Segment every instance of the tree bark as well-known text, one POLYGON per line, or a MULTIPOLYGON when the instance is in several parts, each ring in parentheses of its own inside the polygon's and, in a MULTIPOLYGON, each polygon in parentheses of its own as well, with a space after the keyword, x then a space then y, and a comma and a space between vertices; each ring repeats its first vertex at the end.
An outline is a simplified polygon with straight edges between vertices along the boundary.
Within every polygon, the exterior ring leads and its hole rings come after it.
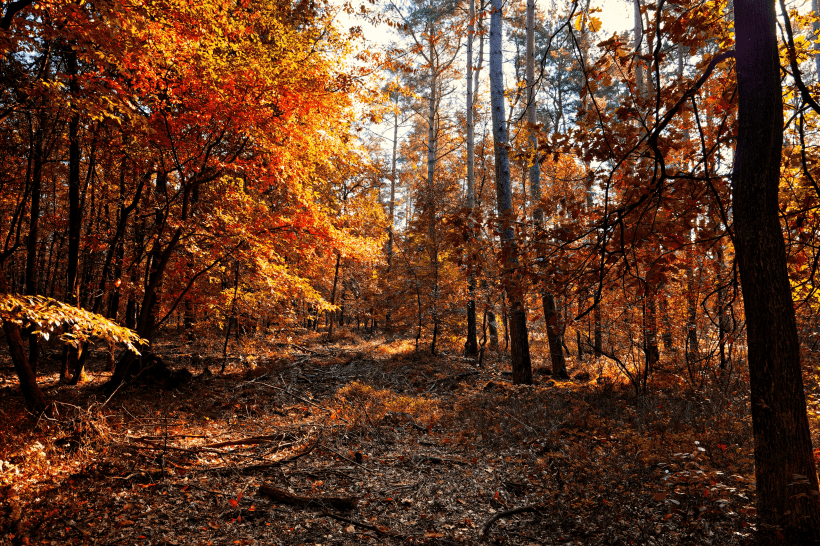
POLYGON ((562 331, 554 297, 552 293, 544 292, 542 295, 542 304, 543 306, 551 358, 553 376, 564 379, 569 377, 566 367, 565 357, 563 352, 562 331))
MULTIPOLYGON (((31 412, 39 414, 48 407, 46 400, 36 381, 36 376, 30 365, 25 349, 20 327, 15 324, 5 321, 1 321, 8 344, 11 358, 20 383, 21 391, 24 397, 26 406, 31 412)), ((2 269, 2 263, 0 263, 0 295, 9 293, 9 288, 2 269)))
POLYGON ((760 539, 763 544, 815 544, 820 534, 820 505, 818 501, 818 484, 807 417, 796 322, 787 269, 785 249, 778 212, 779 173, 783 142, 783 109, 774 4, 771 0, 735 0, 736 68, 739 92, 738 133, 733 182, 733 204, 736 254, 746 315, 753 426, 755 441, 755 470, 760 539))
POLYGON ((503 279, 509 301, 510 347, 513 384, 532 384, 532 375, 523 292, 518 271, 518 250, 512 223, 513 215, 509 160, 507 149, 507 125, 505 117, 502 46, 502 0, 493 0, 492 5, 490 40, 490 67, 491 105, 494 147, 497 203, 497 211, 501 225, 501 242, 504 265, 503 279))
POLYGON ((475 0, 469 0, 469 19, 468 26, 466 83, 467 87, 466 108, 467 156, 467 189, 466 204, 468 211, 468 273, 467 331, 467 338, 465 344, 465 357, 474 357, 478 356, 476 305, 476 279, 472 252, 475 236, 472 213, 475 206, 475 175, 474 164, 475 160, 474 145, 474 108, 473 85, 473 44, 475 32, 475 0))
MULTIPOLYGON (((31 187, 31 197, 29 227, 26 249, 27 253, 25 275, 26 295, 36 295, 38 290, 37 246, 38 247, 42 173, 45 160, 43 128, 39 124, 43 122, 41 118, 32 136, 33 140, 32 146, 33 160, 31 187)), ((29 346, 28 363, 32 374, 36 378, 39 361, 39 336, 27 332, 29 346)))

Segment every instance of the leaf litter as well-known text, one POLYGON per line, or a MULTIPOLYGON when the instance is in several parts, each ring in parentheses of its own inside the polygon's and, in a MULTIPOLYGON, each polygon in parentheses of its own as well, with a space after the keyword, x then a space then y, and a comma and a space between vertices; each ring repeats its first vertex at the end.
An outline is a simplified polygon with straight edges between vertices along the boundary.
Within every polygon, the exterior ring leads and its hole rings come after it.
MULTIPOLYGON (((745 392, 687 393, 673 383, 637 400, 627 386, 607 381, 555 381, 537 368, 535 386, 513 386, 503 357, 486 358, 481 369, 468 359, 446 354, 433 356, 403 349, 407 344, 382 338, 327 345, 307 336, 300 344, 272 344, 253 359, 235 359, 221 376, 205 371, 173 393, 134 384, 107 402, 98 393, 106 374, 99 372, 77 387, 58 386, 55 377, 43 380, 58 409, 54 417, 35 419, 25 414, 7 369, 3 370, 4 427, 0 441, 0 544, 270 544, 285 545, 416 544, 601 545, 638 544, 748 544, 755 528, 754 486, 747 397, 745 392)), ((166 343, 159 348, 171 364, 186 365, 188 346, 166 343)))

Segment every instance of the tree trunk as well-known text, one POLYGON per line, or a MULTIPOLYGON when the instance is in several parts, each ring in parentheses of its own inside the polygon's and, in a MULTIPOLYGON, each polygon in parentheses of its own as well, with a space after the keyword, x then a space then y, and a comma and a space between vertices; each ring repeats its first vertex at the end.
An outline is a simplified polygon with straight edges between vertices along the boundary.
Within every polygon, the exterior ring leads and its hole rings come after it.
POLYGON ((801 368, 799 343, 778 209, 779 174, 783 142, 783 108, 774 4, 769 0, 736 0, 736 67, 739 97, 737 148, 732 182, 736 257, 739 270, 746 316, 753 427, 755 439, 755 466, 757 506, 761 543, 814 544, 820 535, 820 505, 818 501, 818 481, 813 457, 801 368))
MULTIPOLYGON (((36 381, 36 376, 31 368, 26 352, 20 329, 17 325, 6 321, 1 321, 8 344, 11 358, 20 383, 20 387, 27 408, 34 413, 39 414, 48 407, 46 400, 36 381)), ((2 263, 0 263, 0 295, 9 293, 9 288, 2 269, 2 263)))
POLYGON ((502 38, 502 0, 493 0, 492 5, 490 40, 490 59, 491 103, 494 148, 497 203, 497 211, 501 224, 500 228, 502 252, 504 263, 503 280, 509 301, 510 313, 510 347, 513 384, 532 384, 532 375, 523 292, 518 272, 518 251, 512 222, 513 218, 512 197, 509 160, 507 149, 507 125, 505 117, 505 104, 503 77, 502 38))
MULTIPOLYGON (((26 290, 26 295, 36 295, 38 290, 37 248, 38 244, 42 175, 45 159, 44 155, 43 130, 38 121, 38 127, 34 130, 32 147, 33 157, 33 164, 31 186, 31 199, 29 229, 26 248, 27 252, 25 276, 26 290)), ((28 362, 32 374, 36 379, 39 361, 39 337, 29 332, 27 334, 29 347, 28 362)))
POLYGON ((428 231, 430 250, 430 264, 433 276, 433 285, 431 291, 431 318, 433 322, 433 334, 429 353, 435 355, 439 326, 438 308, 439 288, 438 278, 439 272, 437 232, 436 226, 437 218, 437 205, 435 181, 435 172, 437 160, 438 129, 437 125, 438 85, 439 68, 436 61, 437 55, 435 48, 434 27, 432 19, 428 24, 428 61, 430 65, 430 94, 428 104, 428 120, 427 169, 427 209, 426 213, 429 218, 428 231))
POLYGON ((552 372, 553 376, 564 379, 569 377, 566 367, 566 363, 563 350, 561 321, 557 310, 554 295, 545 291, 542 295, 542 300, 552 364, 552 372))
POLYGON ((498 335, 498 329, 496 316, 492 308, 488 307, 485 313, 487 320, 487 325, 489 333, 490 346, 490 350, 495 352, 499 352, 498 335))
MULTIPOLYGON (((337 251, 337 257, 335 267, 334 279, 332 288, 331 299, 330 303, 335 306, 336 295, 339 275, 340 264, 341 254, 337 251)), ((332 337, 334 322, 334 314, 331 310, 327 313, 328 321, 328 339, 332 337)), ((391 233, 392 235, 392 228, 391 233)))
POLYGON ((465 347, 465 357, 474 357, 478 356, 476 305, 475 295, 476 291, 476 279, 473 260, 472 249, 475 237, 472 214, 475 206, 475 175, 474 164, 475 160, 474 145, 474 122, 473 71, 473 43, 475 32, 475 0, 469 0, 469 16, 467 46, 467 67, 466 76, 467 94, 466 103, 467 159, 467 189, 466 204, 468 211, 468 236, 467 247, 470 254, 467 258, 468 268, 467 336, 465 347))
POLYGON ((729 317, 727 313, 727 295, 725 274, 724 255, 723 240, 718 240, 716 244, 716 274, 718 283, 716 313, 718 321, 718 340, 720 360, 719 365, 720 369, 725 370, 727 363, 726 349, 727 335, 729 328, 729 317))

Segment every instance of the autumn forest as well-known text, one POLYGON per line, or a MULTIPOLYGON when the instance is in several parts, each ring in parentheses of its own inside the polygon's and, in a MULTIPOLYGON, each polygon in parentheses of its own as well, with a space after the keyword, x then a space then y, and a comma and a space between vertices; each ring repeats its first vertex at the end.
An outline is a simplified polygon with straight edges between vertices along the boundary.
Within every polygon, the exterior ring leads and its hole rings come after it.
POLYGON ((0 544, 212 544, 799 545, 820 544, 820 184, 820 2, 813 0, 543 0, 370 0, 361 3, 320 0, 4 0, 0 19, 0 346, 0 544), (608 14, 615 3, 630 14, 629 28, 619 29, 608 14))

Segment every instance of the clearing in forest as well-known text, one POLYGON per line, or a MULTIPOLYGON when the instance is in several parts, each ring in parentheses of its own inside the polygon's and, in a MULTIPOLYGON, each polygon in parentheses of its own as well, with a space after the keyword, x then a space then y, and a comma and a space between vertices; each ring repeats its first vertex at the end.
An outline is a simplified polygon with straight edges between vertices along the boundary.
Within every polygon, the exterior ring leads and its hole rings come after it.
MULTIPOLYGON (((591 545, 600 544, 747 544, 754 525, 752 444, 746 390, 730 379, 698 392, 684 388, 673 373, 658 372, 655 391, 639 398, 627 386, 608 376, 557 381, 536 367, 534 386, 512 386, 504 354, 489 356, 481 368, 462 356, 419 354, 408 341, 377 336, 365 340, 343 331, 344 340, 329 344, 306 335, 296 342, 257 344, 254 353, 232 359, 224 374, 206 358, 191 381, 170 392, 153 385, 127 385, 106 402, 100 393, 104 355, 91 360, 89 378, 77 387, 58 386, 55 375, 42 383, 58 407, 56 416, 35 420, 25 413, 6 357, 2 371, 2 405, 0 544, 274 544, 278 545, 423 544, 591 545)), ((173 367, 190 364, 192 347, 166 341, 157 349, 173 367)))

